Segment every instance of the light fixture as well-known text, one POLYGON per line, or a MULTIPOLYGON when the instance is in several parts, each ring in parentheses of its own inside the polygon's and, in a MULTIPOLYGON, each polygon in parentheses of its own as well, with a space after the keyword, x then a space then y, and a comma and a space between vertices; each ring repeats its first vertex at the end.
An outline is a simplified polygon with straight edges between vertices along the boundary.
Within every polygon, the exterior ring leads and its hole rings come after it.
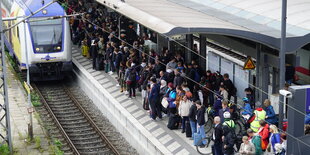
POLYGON ((36 52, 39 52, 40 50, 40 48, 36 48, 36 52))
POLYGON ((47 14, 47 10, 45 9, 41 12, 45 15, 47 14))

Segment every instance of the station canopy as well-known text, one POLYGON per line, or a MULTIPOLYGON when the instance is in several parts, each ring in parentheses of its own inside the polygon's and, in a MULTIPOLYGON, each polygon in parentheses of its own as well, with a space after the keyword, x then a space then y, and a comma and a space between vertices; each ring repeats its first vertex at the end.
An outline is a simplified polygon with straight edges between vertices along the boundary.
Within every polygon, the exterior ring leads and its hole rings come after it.
MULTIPOLYGON (((268 46, 280 50, 282 0, 195 0, 125 0, 122 2, 119 0, 96 0, 122 14, 159 33, 171 36, 181 34, 189 34, 194 33, 227 35, 251 40, 268 46)), ((287 7, 287 52, 293 52, 310 42, 310 0, 288 0, 287 7)))

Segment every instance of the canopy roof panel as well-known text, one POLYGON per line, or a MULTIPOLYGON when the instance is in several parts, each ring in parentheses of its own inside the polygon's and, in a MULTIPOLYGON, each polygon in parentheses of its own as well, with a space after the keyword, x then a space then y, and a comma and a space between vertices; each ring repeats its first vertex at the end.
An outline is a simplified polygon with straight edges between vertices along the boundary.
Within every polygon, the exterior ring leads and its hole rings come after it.
MULTIPOLYGON (((113 9, 147 27, 159 33, 169 35, 196 33, 216 34, 223 35, 228 35, 247 39, 264 44, 273 48, 280 49, 280 29, 281 25, 280 21, 281 9, 281 0, 246 0, 248 1, 240 0, 125 0, 125 2, 121 2, 120 0, 96 0, 99 2, 113 9)), ((310 42, 310 26, 306 26, 310 24, 310 12, 302 8, 306 8, 310 2, 305 2, 308 0, 295 0, 299 2, 289 3, 288 2, 289 8, 294 8, 295 10, 288 11, 288 16, 294 15, 294 19, 288 21, 294 24, 288 23, 287 30, 288 28, 287 36, 288 38, 287 51, 293 51, 310 42), (298 11, 298 6, 300 6, 303 11, 298 11), (307 14, 299 17, 302 13, 307 14), (303 6, 299 4, 303 2, 303 6)))

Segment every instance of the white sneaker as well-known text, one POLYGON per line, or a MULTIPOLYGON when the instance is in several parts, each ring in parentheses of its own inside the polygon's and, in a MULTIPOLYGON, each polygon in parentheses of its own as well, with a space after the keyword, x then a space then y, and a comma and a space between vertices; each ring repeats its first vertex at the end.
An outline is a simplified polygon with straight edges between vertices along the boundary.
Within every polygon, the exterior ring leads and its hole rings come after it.
POLYGON ((125 91, 125 95, 129 94, 128 93, 128 91, 125 91))
POLYGON ((121 85, 117 84, 116 87, 119 87, 121 85))

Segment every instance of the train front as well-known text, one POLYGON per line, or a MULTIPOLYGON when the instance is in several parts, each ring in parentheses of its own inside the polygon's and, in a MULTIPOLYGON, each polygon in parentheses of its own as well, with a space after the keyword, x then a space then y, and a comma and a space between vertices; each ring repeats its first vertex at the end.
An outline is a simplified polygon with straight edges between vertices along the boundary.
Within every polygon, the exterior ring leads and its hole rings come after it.
POLYGON ((30 70, 31 80, 35 81, 56 80, 63 79, 65 75, 70 74, 72 70, 71 47, 70 31, 69 27, 69 23, 66 18, 61 18, 51 19, 51 17, 60 16, 66 15, 63 9, 59 4, 55 3, 45 9, 39 14, 30 19, 28 23, 29 37, 26 38, 32 38, 28 42, 29 47, 26 49, 32 49, 29 51, 34 51, 28 54, 28 58, 30 70))

